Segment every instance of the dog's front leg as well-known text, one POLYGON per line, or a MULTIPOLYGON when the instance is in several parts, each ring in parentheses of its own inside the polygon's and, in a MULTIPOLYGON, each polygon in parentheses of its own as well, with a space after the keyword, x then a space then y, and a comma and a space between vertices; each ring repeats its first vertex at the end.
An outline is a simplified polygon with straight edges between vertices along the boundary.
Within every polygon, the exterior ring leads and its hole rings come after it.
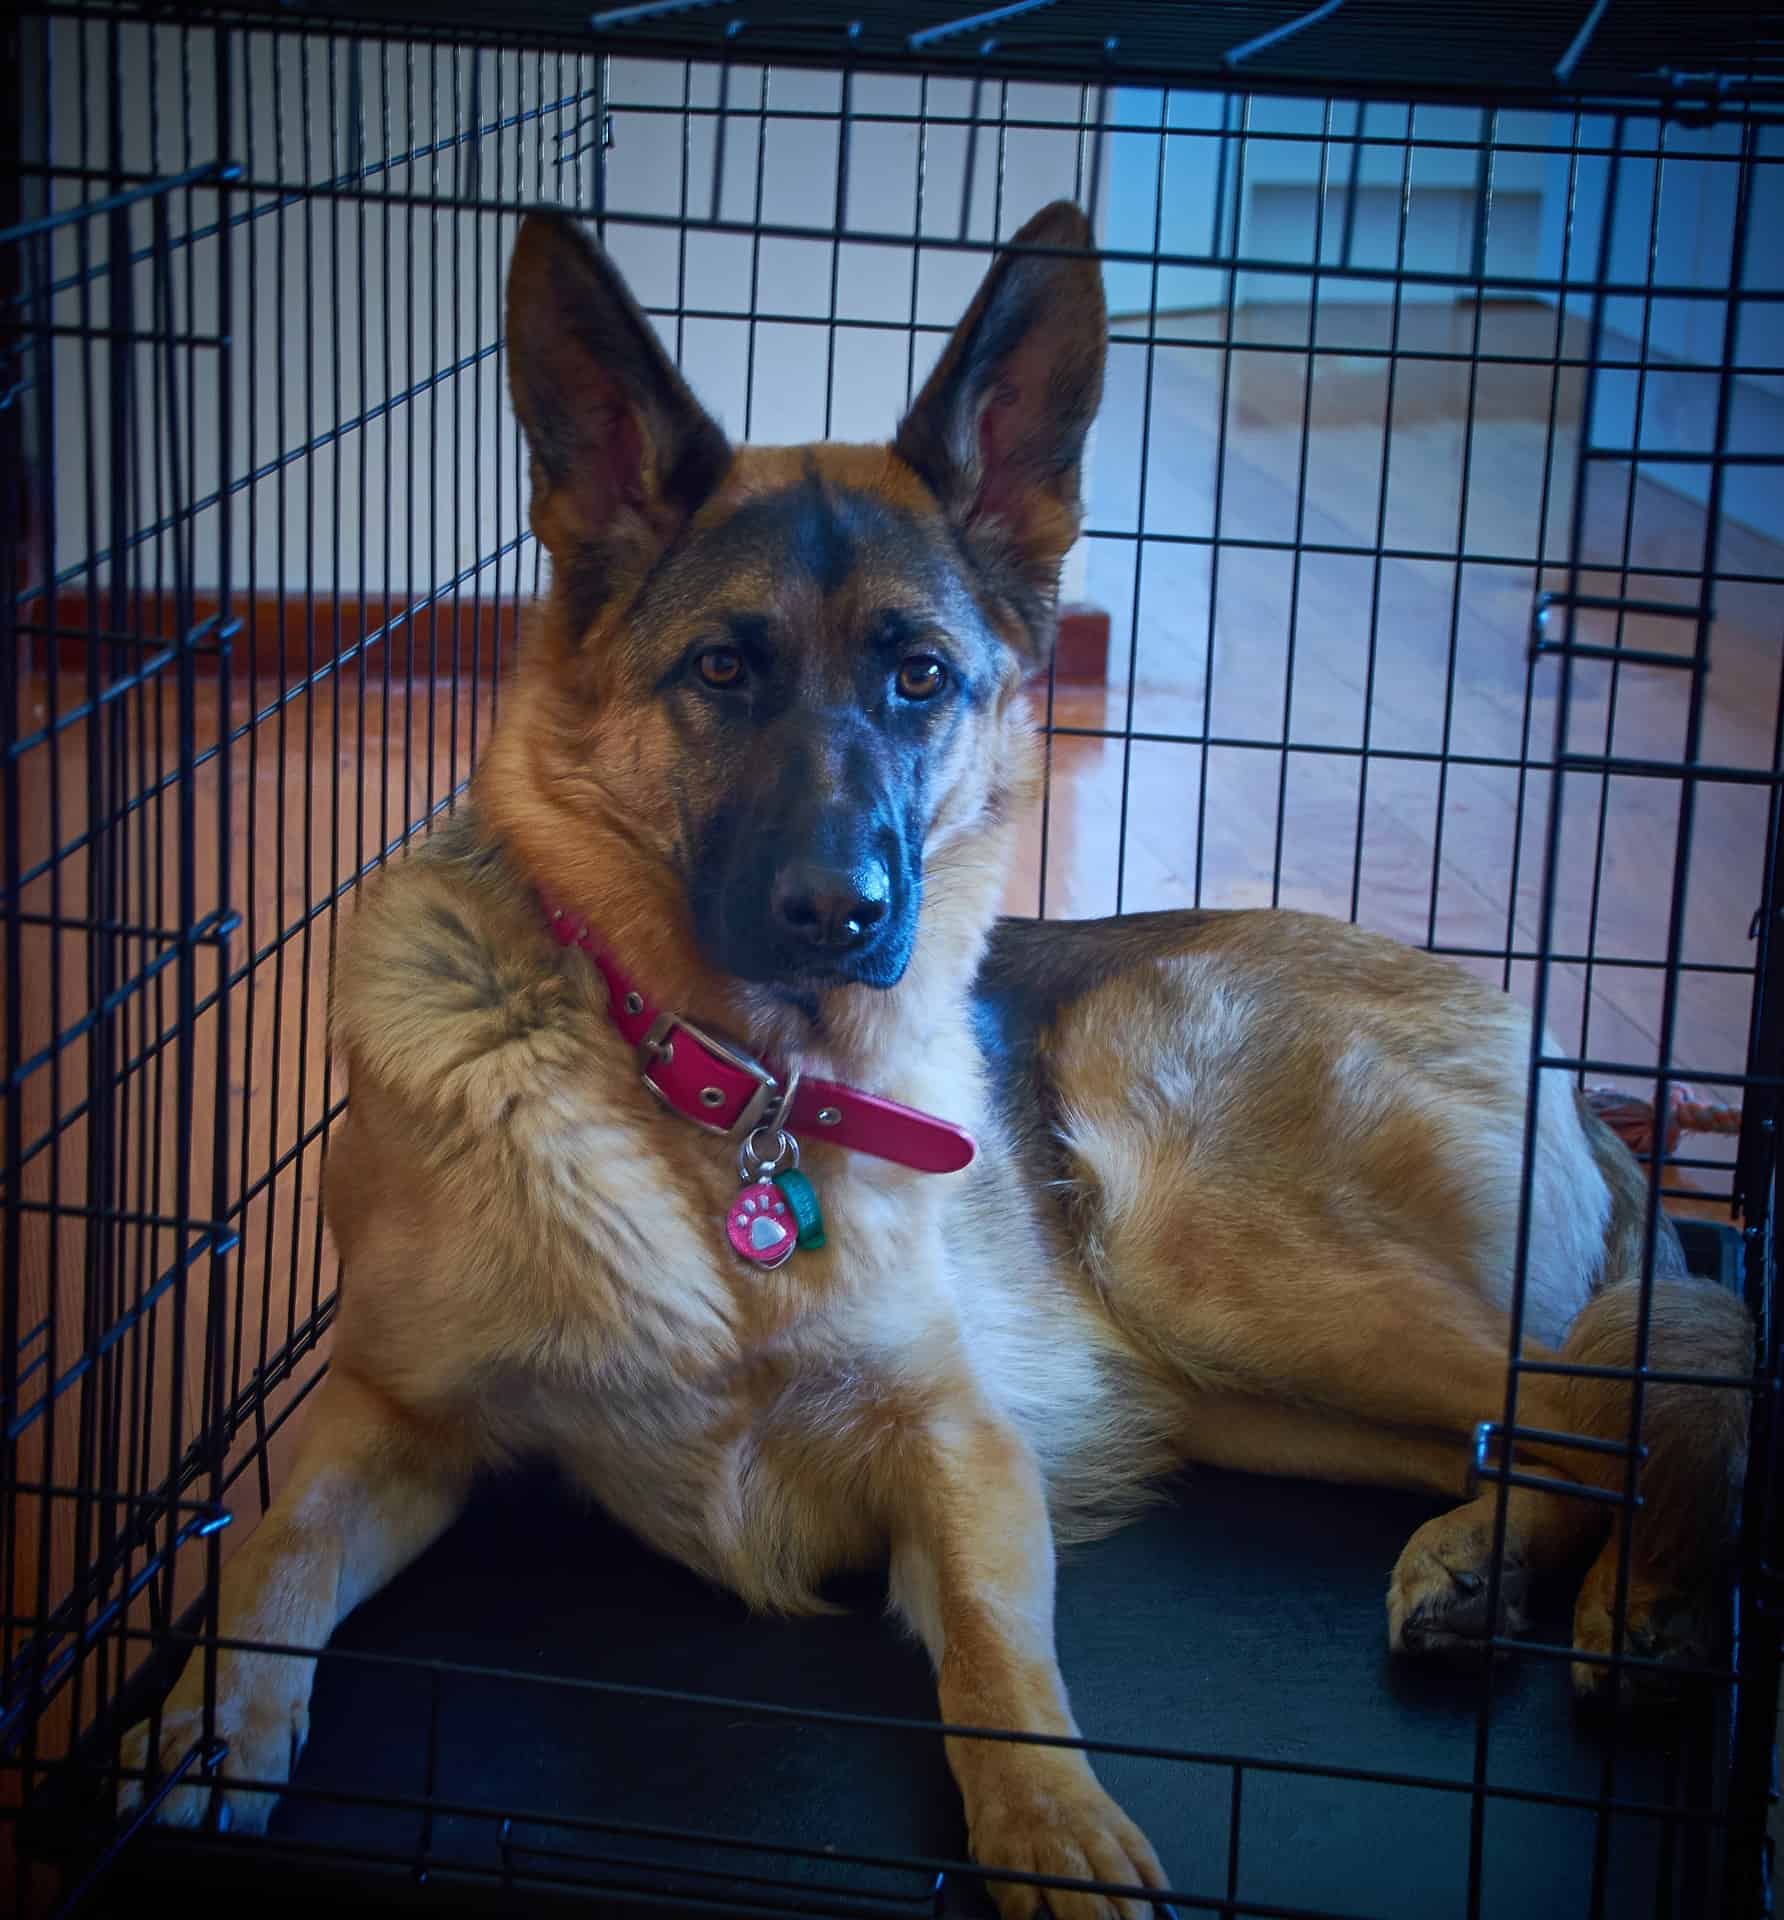
MULTIPOLYGON (((337 1363, 320 1387, 291 1480, 223 1571, 218 1597, 221 1638, 321 1648, 344 1617, 402 1569, 441 1533, 462 1505, 472 1465, 464 1433, 420 1424, 337 1363)), ((315 1659, 225 1648, 216 1653, 213 1729, 228 1747, 223 1780, 255 1780, 282 1787, 305 1740, 315 1659)), ((159 1758, 162 1768, 176 1767, 204 1733, 207 1654, 195 1649, 159 1716, 159 1758)), ((167 1825, 194 1825, 202 1821, 214 1790, 196 1765, 156 1810, 167 1825)), ((238 1831, 263 1829, 275 1803, 273 1793, 224 1786, 219 1815, 238 1831)), ((147 1769, 151 1722, 126 1735, 120 1759, 124 1769, 147 1769)), ((141 1798, 146 1783, 127 1778, 120 1783, 120 1810, 129 1811, 141 1798)))
MULTIPOLYGON (((1058 1736, 1077 1735, 1053 1645, 1054 1552, 1040 1472, 1022 1437, 987 1408, 970 1404, 941 1410, 927 1425, 902 1504, 907 1518, 893 1549, 893 1601, 924 1639, 936 1667, 942 1718, 947 1722, 1058 1736)), ((948 1757, 963 1796, 973 1854, 982 1866, 1132 1886, 1163 1887, 1165 1880, 1150 1844, 1098 1783, 1084 1755, 1073 1749, 950 1737, 948 1757)), ((1049 1912, 1057 1920, 1139 1920, 1155 1911, 1151 1903, 995 1880, 987 1881, 1005 1920, 1049 1912)))

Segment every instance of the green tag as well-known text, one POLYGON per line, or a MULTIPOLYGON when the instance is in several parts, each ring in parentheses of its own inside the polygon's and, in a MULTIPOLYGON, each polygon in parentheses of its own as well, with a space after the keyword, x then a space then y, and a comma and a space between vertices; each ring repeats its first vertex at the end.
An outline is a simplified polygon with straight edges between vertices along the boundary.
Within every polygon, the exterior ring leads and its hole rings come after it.
POLYGON ((800 1249, 815 1250, 825 1246, 825 1237, 821 1211, 815 1190, 809 1178, 796 1169, 789 1169, 775 1176, 774 1183, 791 1209, 797 1224, 797 1244, 800 1249))

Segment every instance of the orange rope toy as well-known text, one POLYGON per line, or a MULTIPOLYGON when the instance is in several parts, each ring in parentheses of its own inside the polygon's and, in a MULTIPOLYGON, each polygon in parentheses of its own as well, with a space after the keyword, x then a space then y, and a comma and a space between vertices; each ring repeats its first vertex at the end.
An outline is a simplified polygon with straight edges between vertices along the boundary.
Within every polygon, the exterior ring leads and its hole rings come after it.
MULTIPOLYGON (((1654 1150, 1655 1122, 1653 1103, 1612 1088, 1586 1089, 1585 1098, 1592 1111, 1615 1132, 1638 1158, 1650 1158, 1654 1150)), ((1690 1087, 1675 1083, 1669 1090, 1668 1117, 1664 1153, 1673 1154, 1683 1133, 1738 1135, 1742 1119, 1741 1108, 1702 1101, 1690 1087)))

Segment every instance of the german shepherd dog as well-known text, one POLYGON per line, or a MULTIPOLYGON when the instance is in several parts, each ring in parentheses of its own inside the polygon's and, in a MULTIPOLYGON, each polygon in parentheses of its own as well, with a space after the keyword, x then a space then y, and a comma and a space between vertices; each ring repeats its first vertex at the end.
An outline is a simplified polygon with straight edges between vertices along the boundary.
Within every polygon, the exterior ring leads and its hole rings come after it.
MULTIPOLYGON (((232 1639, 315 1646, 449 1525, 478 1473, 545 1455, 651 1544, 762 1609, 809 1612, 834 1571, 887 1563, 892 1607, 931 1653, 945 1722, 1076 1736, 1052 1641, 1055 1544, 1108 1527, 1162 1471, 1184 1462, 1468 1494, 1475 1428, 1503 1413, 1532 1036, 1523 1010, 1451 965, 1343 923, 1287 911, 1181 912, 1058 925, 996 918, 1038 762, 1023 688, 1052 646, 1060 566, 1080 527, 1080 456, 1101 395, 1107 321, 1086 219, 1063 202, 1040 212, 1001 254, 890 445, 735 448, 694 399, 612 267, 570 217, 533 213, 519 230, 507 293, 511 395, 530 448, 531 519, 553 573, 465 811, 363 892, 338 961, 331 1019, 352 1097, 327 1162, 326 1208, 345 1271, 332 1360, 291 1479, 222 1577, 221 1630, 232 1639)), ((1634 1161, 1557 1074, 1538 1099, 1523 1325, 1526 1355, 1627 1367, 1634 1358, 1648 1188, 1634 1161)), ((987 1879, 1004 1916, 1140 1916, 1164 1883, 1154 1851, 1073 1747, 947 1740, 980 1866, 1130 1892, 987 1879)), ((1576 1648, 1609 1650, 1621 1547, 1602 1502, 1510 1488, 1498 1617, 1486 1613, 1496 1492, 1420 1527, 1391 1571, 1387 1634, 1405 1655, 1451 1652, 1518 1627, 1529 1580, 1580 1566, 1576 1648)), ((1690 1650, 1745 1466, 1745 1396, 1727 1388, 1651 1385, 1623 1644, 1642 1657, 1690 1650)), ((219 1792, 236 1828, 262 1827, 305 1735, 313 1661, 222 1651, 215 1719, 240 1787, 182 1783, 159 1816, 196 1823, 219 1792)), ((1738 1303, 1690 1279, 1664 1222, 1654 1247, 1650 1363, 1666 1370, 1747 1371, 1752 1330, 1738 1303)), ((1521 1382, 1521 1427, 1622 1438, 1628 1381, 1536 1372, 1521 1382)), ((1516 1455, 1528 1475, 1622 1487, 1617 1456, 1533 1441, 1516 1455)), ((203 1661, 191 1661, 161 1720, 160 1765, 187 1753, 202 1720, 203 1661)))

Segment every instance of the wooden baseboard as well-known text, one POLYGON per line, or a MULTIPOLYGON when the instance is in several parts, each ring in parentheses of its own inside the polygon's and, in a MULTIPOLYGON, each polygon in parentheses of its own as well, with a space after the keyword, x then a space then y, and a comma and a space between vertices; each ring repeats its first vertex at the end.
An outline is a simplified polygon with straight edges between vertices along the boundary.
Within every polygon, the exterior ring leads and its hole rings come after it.
MULTIPOLYGON (((507 595, 495 604, 466 590, 415 606, 411 601, 295 591, 232 597, 229 642, 230 671, 239 680, 251 673, 276 685, 290 684, 343 657, 364 658, 369 676, 382 678, 387 660, 393 679, 438 677, 489 678, 508 660, 518 634, 523 605, 507 595)), ((96 658, 102 683, 136 670, 141 660, 176 646, 183 632, 194 633, 194 658, 200 674, 214 674, 221 658, 216 592, 197 592, 188 619, 170 594, 134 596, 124 611, 121 625, 108 593, 101 588, 91 601, 84 592, 64 590, 56 595, 53 633, 41 626, 41 602, 26 608, 22 622, 25 657, 39 668, 53 653, 63 673, 84 676, 96 658)))
POLYGON ((1059 616, 1054 668, 1058 680, 1101 684, 1107 682, 1111 624, 1108 611, 1089 603, 1078 602, 1062 606, 1059 616))
MULTIPOLYGON (((250 673, 273 686, 290 685, 345 655, 354 662, 363 657, 369 677, 382 679, 387 662, 392 679, 492 678, 512 656, 524 610, 511 598, 473 601, 468 592, 415 607, 404 601, 293 592, 234 597, 229 642, 231 672, 239 681, 250 673)), ((102 684, 136 671, 144 659, 174 646, 186 626, 172 596, 139 595, 124 612, 122 624, 103 589, 91 603, 85 593, 64 590, 56 596, 53 634, 41 626, 41 605, 26 608, 22 634, 26 661, 38 667, 53 654, 63 675, 84 678, 96 660, 102 684)), ((1073 602, 1061 608, 1054 667, 1060 681, 1105 683, 1108 669, 1110 618, 1105 609, 1073 602)), ((198 671, 213 674, 219 664, 218 599, 214 592, 195 595, 189 619, 198 671)))

